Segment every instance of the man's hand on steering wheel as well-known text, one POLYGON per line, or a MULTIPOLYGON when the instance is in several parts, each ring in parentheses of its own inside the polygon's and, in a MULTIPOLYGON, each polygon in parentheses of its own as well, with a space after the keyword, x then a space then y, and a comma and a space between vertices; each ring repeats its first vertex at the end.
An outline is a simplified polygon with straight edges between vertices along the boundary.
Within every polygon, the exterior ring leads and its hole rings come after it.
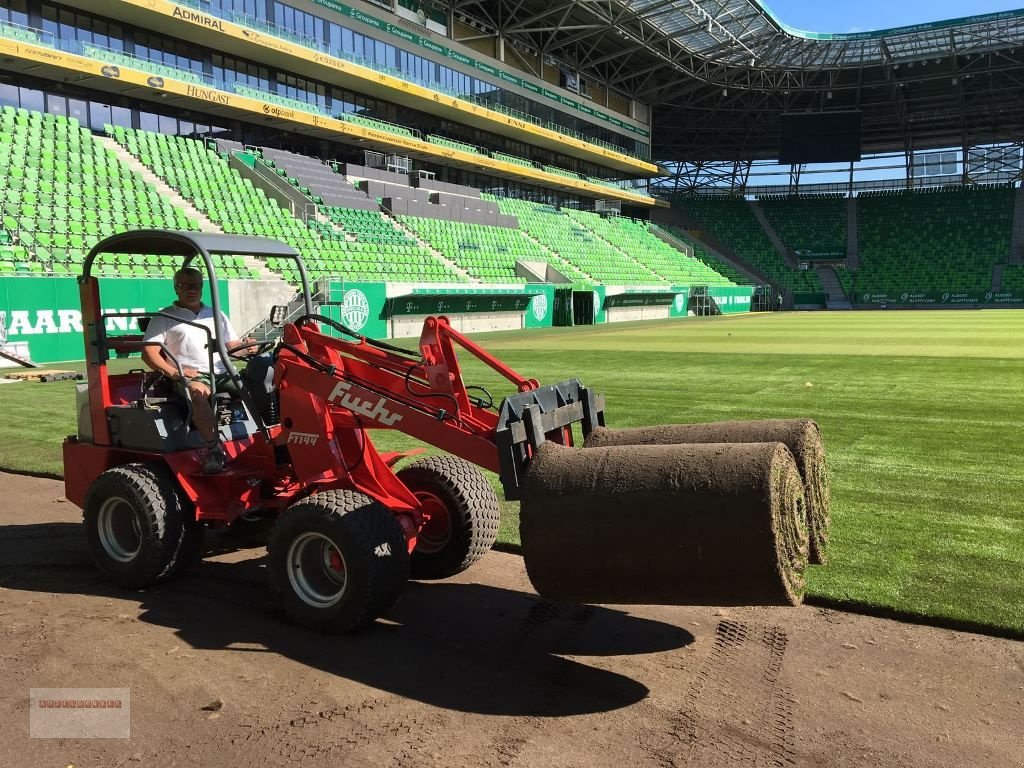
POLYGON ((272 341, 265 341, 261 342, 249 337, 232 343, 229 347, 228 354, 233 359, 244 360, 261 355, 271 349, 276 343, 272 341))

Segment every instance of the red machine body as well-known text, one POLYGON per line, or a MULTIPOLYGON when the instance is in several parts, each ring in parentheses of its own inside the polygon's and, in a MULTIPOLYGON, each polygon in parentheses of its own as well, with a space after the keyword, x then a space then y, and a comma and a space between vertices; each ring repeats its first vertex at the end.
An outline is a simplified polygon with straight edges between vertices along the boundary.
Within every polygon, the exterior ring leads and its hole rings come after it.
MULTIPOLYGON (((321 325, 332 320, 307 314, 284 326, 274 362, 274 387, 279 398, 280 422, 224 444, 229 460, 227 470, 215 475, 202 474, 202 448, 153 453, 124 447, 111 439, 111 411, 137 403, 145 371, 113 375, 107 369, 108 354, 136 352, 143 344, 142 336, 108 336, 103 329, 105 320, 97 277, 83 276, 80 288, 88 365, 87 374, 92 440, 69 438, 64 445, 66 498, 82 507, 93 479, 112 467, 133 462, 165 461, 194 507, 197 521, 224 526, 251 512, 281 510, 299 498, 322 490, 345 488, 363 493, 397 514, 412 551, 418 532, 427 521, 422 502, 391 470, 398 460, 422 451, 378 453, 368 433, 376 429, 395 429, 483 468, 505 474, 498 444, 499 414, 468 393, 456 352, 461 348, 504 377, 518 394, 539 390, 538 381, 522 376, 453 328, 446 317, 426 317, 417 354, 353 334, 353 340, 325 334, 321 325)), ((570 426, 547 424, 542 438, 572 445, 570 426)), ((528 458, 530 450, 523 423, 503 424, 513 428, 522 458, 528 458)), ((577 408, 571 420, 579 420, 582 411, 577 408)))

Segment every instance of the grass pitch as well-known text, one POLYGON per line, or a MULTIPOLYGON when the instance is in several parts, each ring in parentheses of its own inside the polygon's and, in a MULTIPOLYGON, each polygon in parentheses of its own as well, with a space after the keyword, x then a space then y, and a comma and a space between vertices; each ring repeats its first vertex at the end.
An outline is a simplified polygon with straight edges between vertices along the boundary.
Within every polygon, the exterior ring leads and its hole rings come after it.
MULTIPOLYGON (((1002 310, 765 314, 483 335, 477 340, 521 373, 549 384, 572 376, 606 394, 608 424, 613 427, 735 419, 811 417, 821 425, 832 477, 833 519, 829 566, 810 570, 808 594, 812 599, 1024 634, 1024 343, 1024 311, 1002 310)), ((0 385, 0 469, 60 474, 60 440, 74 429, 73 382, 0 385)), ((466 382, 490 387, 496 398, 505 393, 492 372, 463 355, 466 382)), ((504 502, 500 542, 513 547, 518 544, 518 508, 504 502)), ((374 438, 382 449, 413 447, 415 442, 397 433, 381 432, 374 438)))

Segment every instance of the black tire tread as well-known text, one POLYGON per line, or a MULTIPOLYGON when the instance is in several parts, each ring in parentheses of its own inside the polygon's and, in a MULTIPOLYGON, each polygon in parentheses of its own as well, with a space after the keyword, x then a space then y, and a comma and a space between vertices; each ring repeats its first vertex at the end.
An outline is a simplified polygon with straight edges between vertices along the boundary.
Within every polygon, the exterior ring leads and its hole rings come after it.
POLYGON ((121 586, 139 589, 148 587, 174 574, 190 555, 186 550, 193 546, 196 536, 194 521, 190 521, 191 507, 169 469, 164 464, 150 463, 132 463, 108 469, 94 481, 87 494, 83 514, 83 522, 86 526, 92 557, 97 566, 121 586), (104 557, 99 541, 93 542, 92 535, 95 524, 93 517, 103 499, 116 493, 132 496, 131 502, 139 505, 145 521, 142 532, 143 544, 140 556, 131 569, 116 566, 104 557))
POLYGON ((366 495, 348 490, 329 490, 314 494, 292 505, 279 516, 268 543, 268 559, 275 592, 291 619, 307 627, 337 634, 348 632, 370 624, 393 606, 402 595, 409 576, 409 561, 404 533, 391 512, 366 495), (350 574, 355 572, 362 581, 361 588, 351 593, 343 611, 328 609, 315 613, 307 606, 298 602, 287 579, 287 553, 290 542, 296 534, 315 529, 344 533, 355 545, 345 549, 344 555, 350 574), (386 541, 392 549, 392 557, 381 558, 374 555, 374 547, 386 541))
POLYGON ((435 484, 445 491, 460 509, 465 519, 465 525, 453 533, 453 542, 448 551, 427 556, 412 554, 411 565, 414 578, 430 579, 445 578, 464 571, 483 557, 492 547, 497 537, 500 523, 500 508, 496 494, 484 474, 471 463, 459 457, 446 455, 428 457, 415 461, 398 472, 396 476, 412 489, 426 485, 435 484))

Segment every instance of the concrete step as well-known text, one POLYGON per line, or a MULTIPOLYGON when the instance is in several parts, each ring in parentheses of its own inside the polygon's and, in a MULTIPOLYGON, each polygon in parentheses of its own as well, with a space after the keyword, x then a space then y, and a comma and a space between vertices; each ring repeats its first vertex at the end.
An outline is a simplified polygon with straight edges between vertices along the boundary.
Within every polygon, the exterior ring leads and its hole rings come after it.
POLYGON ((1009 259, 1009 263, 1015 265, 1024 264, 1024 186, 1017 187, 1015 198, 1015 205, 1009 259))
POLYGON ((793 269, 797 269, 799 265, 798 261, 785 245, 766 216, 758 201, 749 199, 748 203, 755 217, 761 225, 762 229, 768 237, 786 265, 793 269))
POLYGON ((859 244, 858 219, 856 198, 851 196, 847 200, 847 244, 846 248, 847 252, 847 267, 851 270, 855 270, 859 268, 859 244))
POLYGON ((580 268, 573 265, 545 244, 531 235, 524 229, 519 229, 522 235, 537 245, 547 254, 551 257, 554 263, 552 267, 567 280, 569 280, 569 275, 574 272, 578 272, 582 274, 588 279, 596 283, 599 282, 591 275, 580 268))
POLYGON ((426 241, 419 237, 417 233, 405 225, 397 218, 382 208, 381 209, 382 215, 384 215, 394 227, 416 241, 419 245, 427 250, 436 258, 454 272, 464 277, 472 283, 480 283, 481 281, 473 277, 456 263, 447 258, 444 254, 433 247, 426 241))
POLYGON ((199 223, 201 232, 220 233, 224 231, 211 221, 201 212, 127 150, 116 142, 112 137, 102 136, 96 136, 96 140, 116 153, 123 163, 141 175, 143 179, 154 186, 157 191, 175 206, 183 210, 189 218, 195 219, 199 223))

